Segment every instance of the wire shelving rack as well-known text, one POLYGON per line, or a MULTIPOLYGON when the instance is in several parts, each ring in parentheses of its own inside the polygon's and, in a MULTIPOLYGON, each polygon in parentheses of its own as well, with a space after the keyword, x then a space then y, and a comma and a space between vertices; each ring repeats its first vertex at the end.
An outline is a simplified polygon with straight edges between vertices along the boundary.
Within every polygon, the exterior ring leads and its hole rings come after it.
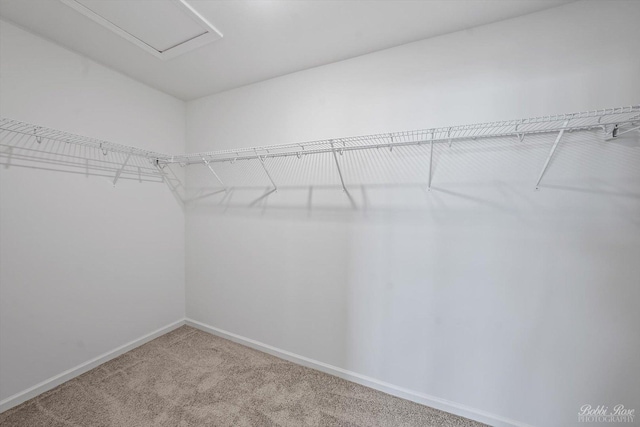
POLYGON ((573 132, 601 130, 603 140, 615 139, 626 133, 640 130, 640 105, 629 106, 523 119, 474 124, 330 139, 306 142, 171 155, 87 137, 6 118, 0 118, 0 157, 5 163, 18 160, 56 164, 74 168, 96 169, 107 175, 112 174, 114 183, 124 178, 165 182, 176 195, 181 183, 169 166, 176 165, 182 166, 205 165, 222 189, 233 188, 233 183, 224 183, 216 169, 220 163, 255 162, 260 166, 276 192, 278 187, 269 168, 269 159, 323 155, 332 157, 331 164, 338 176, 343 190, 347 192, 349 186, 356 183, 346 182, 340 159, 343 153, 364 150, 387 149, 390 153, 397 147, 423 146, 430 150, 429 161, 428 187, 431 188, 433 145, 438 144, 454 144, 458 141, 476 141, 480 145, 483 139, 511 137, 521 141, 530 134, 556 134, 555 139, 534 185, 537 189, 565 132, 573 132))

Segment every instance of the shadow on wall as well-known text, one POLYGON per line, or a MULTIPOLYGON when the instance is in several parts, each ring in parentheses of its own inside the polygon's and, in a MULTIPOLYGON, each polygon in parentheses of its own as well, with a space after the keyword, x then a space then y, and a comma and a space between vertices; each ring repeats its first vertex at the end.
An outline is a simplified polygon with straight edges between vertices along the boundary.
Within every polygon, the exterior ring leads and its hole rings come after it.
POLYGON ((117 153, 103 153, 98 149, 6 132, 0 133, 0 164, 2 168, 23 167, 109 178, 116 184, 118 180, 135 180, 141 183, 166 183, 176 198, 191 213, 294 217, 320 219, 345 219, 397 215, 422 219, 426 216, 436 220, 442 215, 495 214, 517 217, 534 211, 538 215, 565 207, 573 209, 572 203, 597 197, 607 203, 587 203, 585 211, 616 208, 629 212, 628 219, 635 221, 640 195, 640 133, 630 132, 613 140, 605 140, 600 130, 565 133, 551 160, 537 192, 534 188, 557 135, 553 134, 532 134, 521 140, 515 137, 484 138, 434 144, 432 153, 428 144, 414 146, 348 151, 335 156, 331 153, 308 154, 297 157, 275 157, 265 159, 264 166, 256 159, 233 162, 222 162, 206 165, 156 167, 149 159, 117 153))

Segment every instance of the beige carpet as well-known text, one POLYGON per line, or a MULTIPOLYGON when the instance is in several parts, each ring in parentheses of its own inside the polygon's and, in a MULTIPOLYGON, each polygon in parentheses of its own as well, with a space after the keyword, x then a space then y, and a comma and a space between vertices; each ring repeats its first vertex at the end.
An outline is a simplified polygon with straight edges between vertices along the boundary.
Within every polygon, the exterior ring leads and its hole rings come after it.
POLYGON ((96 368, 0 415, 1 427, 18 426, 38 427, 149 426, 293 426, 482 426, 475 422, 373 390, 329 375, 288 362, 187 326, 183 326, 96 368))

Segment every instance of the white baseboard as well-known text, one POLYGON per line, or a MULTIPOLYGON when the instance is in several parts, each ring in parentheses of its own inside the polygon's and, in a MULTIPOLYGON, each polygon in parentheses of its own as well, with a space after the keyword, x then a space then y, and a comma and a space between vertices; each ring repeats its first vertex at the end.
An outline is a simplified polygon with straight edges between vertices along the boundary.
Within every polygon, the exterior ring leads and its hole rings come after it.
POLYGON ((203 323, 192 319, 186 318, 186 324, 204 331, 292 362, 369 387, 394 396, 409 400, 456 415, 464 417, 496 427, 533 427, 527 424, 493 414, 454 402, 421 393, 398 386, 318 361, 247 338, 203 323))
POLYGON ((94 368, 114 358, 175 329, 185 324, 185 318, 177 321, 125 344, 117 348, 61 373, 12 396, 0 401, 0 413, 5 411, 57 386, 94 368))
POLYGON ((28 400, 139 346, 173 330, 185 324, 289 361, 375 389, 388 394, 416 402, 431 407, 497 427, 533 427, 529 425, 454 402, 417 392, 309 358, 284 350, 187 318, 175 322, 143 336, 75 367, 61 373, 12 396, 0 401, 0 413, 28 400))

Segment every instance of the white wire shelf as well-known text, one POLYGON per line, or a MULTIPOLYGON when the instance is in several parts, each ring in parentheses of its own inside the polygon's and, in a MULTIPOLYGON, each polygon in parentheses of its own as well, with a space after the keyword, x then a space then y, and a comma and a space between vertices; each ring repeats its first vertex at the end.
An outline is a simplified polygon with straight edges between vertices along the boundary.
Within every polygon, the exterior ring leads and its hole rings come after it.
MULTIPOLYGON (((236 187, 238 182, 246 181, 246 177, 228 173, 230 166, 246 162, 259 167, 270 183, 273 191, 277 191, 279 184, 301 183, 304 179, 298 170, 306 163, 309 169, 332 170, 339 180, 339 184, 348 195, 348 187, 364 184, 410 182, 408 175, 416 182, 424 182, 428 190, 432 189, 434 144, 470 143, 482 148, 482 140, 501 138, 518 138, 521 142, 528 135, 535 139, 547 134, 557 135, 535 184, 537 189, 565 132, 591 131, 601 128, 603 139, 610 139, 637 129, 640 121, 640 105, 532 118, 409 131, 331 139, 299 143, 223 150, 173 156, 162 163, 185 166, 198 164, 206 166, 219 185, 226 190, 236 187), (370 175, 375 162, 374 179, 363 179, 366 174, 370 175), (386 152, 386 156, 366 154, 386 152), (285 163, 285 159, 294 157, 294 161, 285 163), (315 162, 304 162, 309 158, 314 158, 315 162), (292 174, 296 176, 293 180, 289 178, 292 174), (406 173, 411 169, 416 173, 406 173), (406 175, 399 180, 398 175, 406 175)), ((250 174, 255 175, 255 170, 246 169, 250 174)), ((236 171, 243 168, 235 165, 236 171)))
POLYGON ((177 190, 182 184, 171 169, 165 170, 158 165, 159 161, 169 157, 164 154, 135 147, 87 137, 6 118, 0 118, 0 163, 6 167, 21 167, 79 174, 87 176, 101 176, 110 178, 114 185, 120 180, 135 180, 141 182, 165 182, 173 192, 178 201, 182 202, 177 190))
POLYGON ((0 118, 0 131, 32 138, 36 143, 40 144, 44 141, 53 141, 100 150, 106 153, 112 152, 126 154, 152 159, 163 159, 169 156, 157 152, 146 150, 131 146, 111 142, 74 134, 67 132, 6 118, 0 118))
MULTIPOLYGON (((609 140, 640 128, 640 105, 583 112, 514 120, 330 139, 307 142, 212 151, 198 153, 171 155, 87 137, 6 118, 0 118, 0 159, 6 165, 21 161, 74 169, 88 174, 89 169, 98 174, 113 177, 114 184, 120 179, 164 181, 176 196, 181 183, 169 166, 174 165, 186 166, 195 165, 204 166, 223 190, 258 181, 254 178, 260 174, 277 191, 279 181, 291 178, 299 184, 302 169, 317 176, 330 169, 336 183, 346 191, 348 186, 355 185, 374 169, 392 174, 394 170, 405 168, 428 173, 424 180, 431 187, 434 145, 461 142, 482 148, 482 140, 508 137, 523 141, 527 134, 539 139, 543 134, 555 134, 556 137, 536 183, 537 188, 546 171, 559 143, 566 132, 573 132, 601 130, 603 140, 609 140), (367 150, 387 149, 375 153, 387 152, 387 156, 368 154, 367 150), (358 157, 341 156, 349 152, 361 152, 358 157), (374 167, 373 162, 378 166, 386 162, 386 168, 374 167), (395 157, 396 147, 402 162, 395 157)), ((311 176, 308 184, 317 183, 311 176)))
POLYGON ((459 140, 463 140, 512 136, 522 139, 529 134, 552 133, 564 130, 569 132, 602 128, 608 137, 617 126, 640 121, 640 105, 621 107, 583 112, 514 120, 427 129, 312 141, 308 142, 212 151, 172 156, 162 162, 186 165, 208 162, 234 162, 240 160, 252 160, 291 156, 299 157, 312 154, 352 151, 418 145, 429 143, 452 143, 459 140))

